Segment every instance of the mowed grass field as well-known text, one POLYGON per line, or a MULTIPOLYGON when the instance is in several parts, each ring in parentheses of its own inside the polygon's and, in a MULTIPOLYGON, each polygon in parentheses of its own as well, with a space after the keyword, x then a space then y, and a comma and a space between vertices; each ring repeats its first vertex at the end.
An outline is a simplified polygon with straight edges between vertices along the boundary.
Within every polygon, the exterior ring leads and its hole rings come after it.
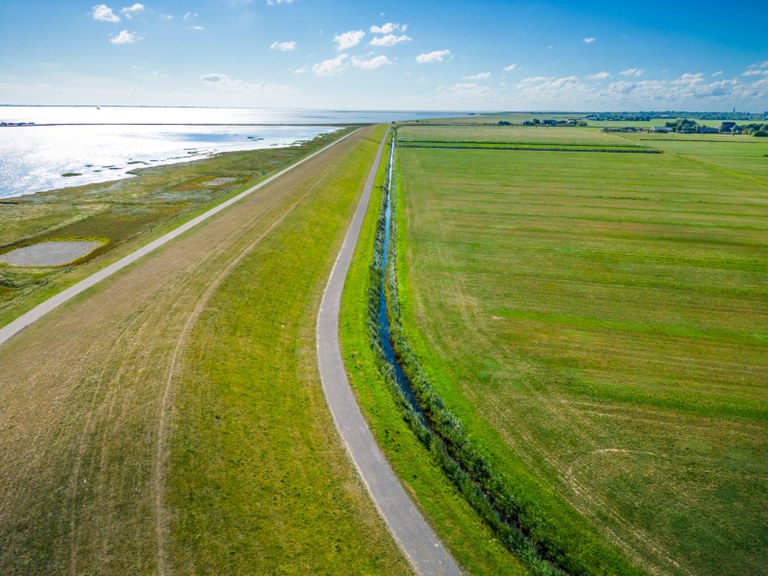
POLYGON ((338 440, 319 382, 315 354, 315 322, 321 294, 383 134, 382 128, 361 131, 52 313, 0 347, 0 569, 2 575, 85 574, 409 574, 411 569, 385 528, 338 440))
POLYGON ((401 148, 398 153, 398 276, 406 332, 435 388, 529 513, 532 530, 565 552, 586 573, 616 573, 604 550, 612 549, 643 571, 653 574, 762 574, 768 572, 768 212, 768 144, 752 138, 622 136, 575 128, 451 128, 401 127, 401 141, 556 142, 654 146, 661 154, 401 148))

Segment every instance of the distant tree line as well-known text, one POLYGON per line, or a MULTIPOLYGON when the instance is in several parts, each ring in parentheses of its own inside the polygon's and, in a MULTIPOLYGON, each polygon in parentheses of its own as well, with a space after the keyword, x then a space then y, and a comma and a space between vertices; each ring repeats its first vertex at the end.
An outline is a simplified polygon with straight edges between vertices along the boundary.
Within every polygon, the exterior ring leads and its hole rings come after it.
POLYGON ((725 120, 756 121, 768 119, 768 110, 762 113, 736 112, 697 112, 675 111, 641 111, 639 112, 608 112, 592 113, 586 116, 585 119, 596 121, 649 121, 653 119, 665 119, 692 118, 700 120, 725 120))
POLYGON ((700 125, 694 120, 687 118, 680 118, 674 121, 666 122, 665 126, 673 132, 684 133, 716 133, 745 134, 760 137, 768 137, 768 123, 754 123, 742 125, 738 125, 733 121, 726 121, 722 123, 719 129, 717 129, 707 126, 700 125))
POLYGON ((741 128, 744 134, 747 134, 758 137, 768 137, 768 123, 754 123, 750 124, 742 125, 741 128))

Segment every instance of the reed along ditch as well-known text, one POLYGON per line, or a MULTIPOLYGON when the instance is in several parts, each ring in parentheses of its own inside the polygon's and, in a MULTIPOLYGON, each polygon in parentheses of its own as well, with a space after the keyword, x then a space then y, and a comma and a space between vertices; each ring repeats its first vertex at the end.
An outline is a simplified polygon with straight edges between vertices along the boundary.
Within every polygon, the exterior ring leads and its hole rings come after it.
POLYGON ((589 569, 544 539, 533 537, 532 527, 525 522, 527 512, 516 497, 506 488, 500 474, 492 469, 487 459, 469 439, 460 420, 448 410, 427 379, 405 337, 401 324, 397 282, 396 211, 397 194, 395 173, 397 144, 395 127, 392 133, 384 190, 377 227, 374 259, 371 268, 369 291, 369 322, 377 355, 391 387, 399 399, 400 407, 409 426, 460 492, 506 547, 523 561, 532 574, 547 576, 591 573, 589 569))

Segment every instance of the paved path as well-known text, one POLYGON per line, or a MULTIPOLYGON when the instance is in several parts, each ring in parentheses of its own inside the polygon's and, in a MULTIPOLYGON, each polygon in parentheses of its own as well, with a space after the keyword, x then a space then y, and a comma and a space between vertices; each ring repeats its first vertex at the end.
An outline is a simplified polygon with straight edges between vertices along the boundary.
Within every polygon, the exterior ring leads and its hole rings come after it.
POLYGON ((50 312, 91 287, 160 247, 250 194, 321 153, 355 133, 354 131, 293 164, 236 196, 218 205, 170 232, 155 240, 50 298, 0 329, 0 346, 8 340, 50 312))
POLYGON ((324 293, 317 324, 317 347, 322 384, 332 415, 352 461, 392 534, 419 575, 459 576, 461 571, 409 498, 374 439, 352 393, 341 356, 338 334, 338 321, 342 290, 369 201, 375 177, 386 142, 386 134, 382 141, 361 198, 332 271, 324 293))

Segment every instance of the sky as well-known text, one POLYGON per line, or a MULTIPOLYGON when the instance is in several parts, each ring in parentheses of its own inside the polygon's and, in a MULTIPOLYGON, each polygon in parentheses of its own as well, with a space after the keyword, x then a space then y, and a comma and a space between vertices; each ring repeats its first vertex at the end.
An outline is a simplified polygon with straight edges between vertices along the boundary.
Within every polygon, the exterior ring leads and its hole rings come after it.
POLYGON ((0 104, 47 104, 278 107, 321 109, 384 110, 569 111, 665 110, 762 112, 768 110, 768 0, 735 0, 730 2, 633 0, 588 1, 444 0, 166 0, 86 2, 75 0, 1 0, 0 5, 0 104))

